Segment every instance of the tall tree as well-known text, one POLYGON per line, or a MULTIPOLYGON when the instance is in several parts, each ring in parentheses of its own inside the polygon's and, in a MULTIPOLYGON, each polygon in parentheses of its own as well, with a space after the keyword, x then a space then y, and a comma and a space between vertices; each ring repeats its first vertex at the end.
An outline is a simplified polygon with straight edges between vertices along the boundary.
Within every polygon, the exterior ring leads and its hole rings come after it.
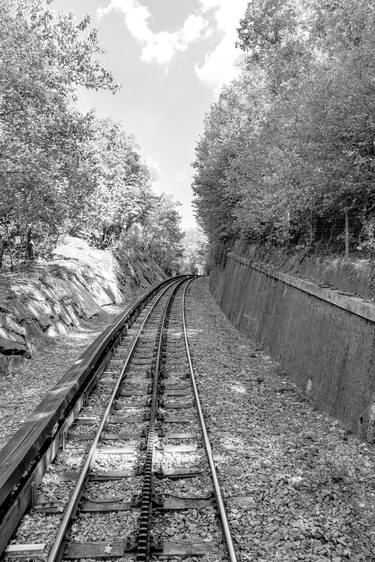
POLYGON ((85 194, 92 184, 87 177, 87 139, 91 133, 92 115, 80 115, 72 106, 78 86, 97 89, 104 88, 115 91, 117 87, 111 75, 102 67, 99 58, 102 51, 99 45, 96 31, 90 28, 90 21, 88 17, 77 25, 71 14, 57 15, 45 4, 36 0, 0 0, 1 19, 0 24, 0 47, 2 55, 0 61, 0 180, 2 187, 0 194, 1 222, 6 225, 15 225, 24 232, 33 229, 34 236, 44 238, 48 232, 56 233, 59 227, 69 215, 77 200, 72 194, 82 188, 85 194))
POLYGON ((229 112, 221 111, 219 119, 217 104, 213 105, 207 118, 204 133, 197 146, 196 173, 194 184, 198 216, 211 240, 219 240, 220 225, 229 223, 233 239, 254 239, 276 243, 300 242, 308 244, 318 241, 344 247, 344 240, 375 249, 374 140, 374 99, 375 7, 370 0, 275 0, 254 0, 249 4, 240 26, 238 44, 245 54, 241 77, 224 90, 218 103, 223 104, 223 96, 233 100, 229 112), (227 134, 236 119, 238 136, 227 134))

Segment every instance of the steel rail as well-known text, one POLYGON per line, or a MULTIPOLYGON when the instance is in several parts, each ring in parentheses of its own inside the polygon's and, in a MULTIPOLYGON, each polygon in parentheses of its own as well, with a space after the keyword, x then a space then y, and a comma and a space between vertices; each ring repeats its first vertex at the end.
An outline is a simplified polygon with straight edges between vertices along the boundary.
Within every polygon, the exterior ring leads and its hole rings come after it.
POLYGON ((237 559, 235 551, 222 495, 213 458, 212 450, 205 423, 201 404, 196 383, 191 357, 188 339, 185 310, 186 292, 192 280, 190 280, 185 286, 182 299, 182 314, 184 335, 186 350, 189 366, 191 379, 198 416, 204 439, 205 448, 211 471, 212 481, 213 479, 215 497, 220 516, 221 522, 229 556, 230 562, 237 562, 237 559))
POLYGON ((47 562, 58 562, 63 556, 62 548, 71 519, 75 512, 79 502, 88 473, 94 461, 97 448, 102 432, 110 414, 111 409, 119 388, 121 384, 125 373, 138 341, 148 319, 158 303, 167 291, 173 286, 181 283, 181 281, 177 281, 166 286, 156 301, 152 306, 142 323, 134 340, 111 395, 101 421, 87 455, 76 484, 74 488, 68 504, 65 509, 63 517, 56 538, 47 558, 47 562))
POLYGON ((146 458, 144 472, 144 479, 142 491, 141 510, 139 521, 138 540, 138 544, 136 558, 136 562, 148 562, 150 559, 150 531, 152 511, 153 471, 154 446, 156 437, 156 417, 158 406, 158 385, 160 366, 162 359, 162 351, 165 334, 165 327, 167 314, 174 296, 181 284, 186 282, 185 278, 184 280, 177 282, 164 308, 160 322, 160 329, 156 360, 155 363, 150 410, 150 419, 147 434, 147 439, 146 458))
MULTIPOLYGON (((134 303, 127 307, 101 335, 95 339, 75 363, 67 370, 54 388, 49 391, 42 401, 32 413, 33 421, 27 420, 1 450, 2 456, 0 464, 0 519, 7 511, 10 497, 14 490, 25 482, 36 466, 40 459, 41 452, 47 441, 36 433, 40 418, 42 413, 43 419, 42 430, 47 436, 50 443, 54 440, 57 433, 80 395, 90 383, 92 374, 102 365, 104 355, 108 353, 108 349, 113 346, 121 331, 140 309, 144 307, 154 295, 164 287, 171 283, 171 278, 164 281, 148 293, 143 295, 134 303), (51 412, 50 400, 53 400, 53 411, 51 412), (26 432, 24 428, 27 424, 31 427, 26 432), (70 393, 74 392, 74 396, 70 397, 70 393)), ((0 520, 0 555, 4 545, 2 540, 5 533, 0 520)))

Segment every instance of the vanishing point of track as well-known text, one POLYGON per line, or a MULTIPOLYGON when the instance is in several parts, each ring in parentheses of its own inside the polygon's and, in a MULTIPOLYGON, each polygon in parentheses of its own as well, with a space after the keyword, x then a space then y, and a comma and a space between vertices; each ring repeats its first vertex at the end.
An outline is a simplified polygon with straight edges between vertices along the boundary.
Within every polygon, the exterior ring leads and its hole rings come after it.
POLYGON ((142 562, 163 559, 178 560, 182 558, 235 561, 236 557, 202 410, 190 355, 185 313, 186 295, 191 279, 184 277, 167 284, 149 300, 130 327, 126 325, 110 357, 78 414, 63 435, 60 451, 46 472, 45 480, 52 483, 48 495, 55 501, 46 501, 45 496, 34 489, 32 505, 28 517, 32 519, 33 515, 57 516, 56 532, 44 542, 22 543, 16 532, 4 553, 6 557, 48 561, 117 559, 142 562), (217 529, 208 538, 199 533, 200 512, 217 521, 217 529), (95 518, 100 516, 100 523, 117 530, 103 540, 96 540, 101 531, 95 528, 95 518), (178 516, 182 512, 190 533, 182 532, 178 516), (190 497, 174 492, 184 489, 185 482, 189 482, 190 497))

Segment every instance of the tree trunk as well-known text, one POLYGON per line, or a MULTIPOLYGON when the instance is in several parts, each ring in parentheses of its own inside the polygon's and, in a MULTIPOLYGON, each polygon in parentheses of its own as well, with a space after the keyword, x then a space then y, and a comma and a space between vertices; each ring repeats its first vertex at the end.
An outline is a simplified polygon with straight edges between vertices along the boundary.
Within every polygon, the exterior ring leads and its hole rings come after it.
POLYGON ((309 242, 310 248, 313 244, 314 240, 314 231, 313 218, 313 214, 311 208, 309 211, 309 242))
POLYGON ((345 214, 345 258, 348 258, 349 256, 349 227, 348 210, 346 207, 344 212, 345 214))
POLYGON ((0 234, 0 269, 1 269, 3 264, 4 246, 4 241, 2 236, 0 234))
POLYGON ((30 225, 27 230, 26 239, 26 260, 30 260, 34 259, 34 250, 32 238, 32 228, 30 225))

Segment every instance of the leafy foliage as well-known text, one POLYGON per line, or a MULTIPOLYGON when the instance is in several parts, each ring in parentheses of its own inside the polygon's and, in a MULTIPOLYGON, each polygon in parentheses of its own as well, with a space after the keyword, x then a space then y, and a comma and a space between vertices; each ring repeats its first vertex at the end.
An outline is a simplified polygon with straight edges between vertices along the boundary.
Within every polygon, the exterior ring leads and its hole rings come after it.
POLYGON ((203 274, 207 265, 207 241, 206 237, 201 229, 194 227, 196 228, 190 228, 185 231, 182 243, 184 248, 183 259, 181 265, 181 272, 186 273, 203 274))
POLYGON ((1 19, 0 26, 0 181, 0 268, 5 255, 11 263, 18 259, 49 254, 61 233, 85 231, 96 246, 119 248, 120 243, 127 243, 127 236, 133 227, 149 230, 148 234, 151 239, 156 229, 165 228, 157 243, 148 245, 167 269, 167 258, 159 247, 166 243, 170 254, 177 249, 179 237, 178 214, 174 204, 162 201, 151 190, 152 174, 143 161, 133 138, 125 133, 117 122, 98 119, 93 112, 84 114, 75 109, 78 88, 105 89, 115 93, 118 88, 112 76, 102 65, 99 58, 103 52, 98 40, 97 31, 90 26, 90 18, 86 17, 77 24, 71 14, 55 14, 50 4, 36 0, 0 0, 1 19))
POLYGON ((346 218, 349 225, 352 246, 369 248, 373 246, 375 201, 374 180, 375 131, 374 126, 375 8, 371 0, 276 0, 252 0, 239 27, 238 45, 244 52, 241 76, 223 91, 206 118, 204 133, 196 148, 194 189, 198 216, 211 241, 217 241, 224 233, 228 241, 253 239, 279 244, 292 242, 307 245, 318 242, 342 247, 346 218))

